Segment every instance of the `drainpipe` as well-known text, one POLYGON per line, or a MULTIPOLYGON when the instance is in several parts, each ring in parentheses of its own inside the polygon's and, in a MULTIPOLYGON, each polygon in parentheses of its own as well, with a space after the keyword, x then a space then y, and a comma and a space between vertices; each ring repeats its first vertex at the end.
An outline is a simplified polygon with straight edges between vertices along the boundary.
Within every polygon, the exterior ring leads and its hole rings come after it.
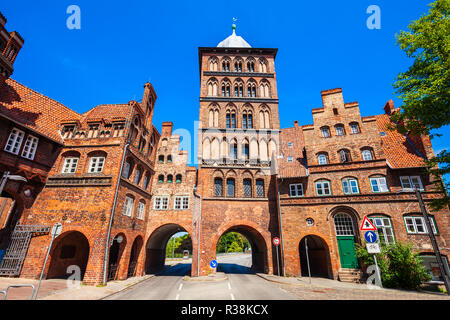
POLYGON ((120 170, 116 187, 114 198, 113 205, 110 217, 109 225, 106 240, 105 250, 104 261, 103 280, 103 284, 107 284, 107 264, 109 256, 109 246, 113 221, 114 214, 117 201, 119 188, 120 184, 120 178, 121 180, 124 165, 126 154, 127 149, 130 144, 131 143, 127 142, 124 147, 123 153, 120 170))
POLYGON ((197 247, 197 276, 200 276, 200 267, 199 269, 200 261, 200 241, 201 221, 201 210, 202 212, 201 203, 202 199, 200 195, 197 194, 197 185, 195 185, 193 191, 194 196, 198 198, 199 200, 199 209, 198 207, 199 213, 199 218, 197 224, 198 224, 197 247))
POLYGON ((281 256, 283 268, 283 276, 285 276, 285 272, 284 253, 284 248, 282 222, 281 206, 280 197, 280 186, 284 179, 280 178, 280 184, 277 183, 278 202, 279 219, 280 229, 281 252, 281 256))

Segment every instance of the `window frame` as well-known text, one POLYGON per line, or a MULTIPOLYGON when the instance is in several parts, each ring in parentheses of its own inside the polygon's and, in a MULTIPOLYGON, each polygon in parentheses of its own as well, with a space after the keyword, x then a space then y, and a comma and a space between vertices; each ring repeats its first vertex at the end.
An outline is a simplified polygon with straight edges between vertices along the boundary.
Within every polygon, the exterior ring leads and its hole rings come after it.
POLYGON ((123 215, 130 217, 132 217, 132 215, 134 207, 134 198, 127 195, 126 195, 125 199, 125 203, 123 211, 123 215), (130 202, 131 199, 131 204, 130 202))
POLYGON ((303 183, 297 183, 295 184, 289 184, 289 191, 290 197, 296 198, 297 197, 304 197, 304 194, 303 183), (299 192, 300 191, 302 192, 299 192))
POLYGON ((324 165, 328 164, 328 158, 326 154, 325 153, 321 153, 317 155, 317 160, 319 165, 324 165), (325 162, 323 163, 324 162, 320 160, 321 158, 324 159, 325 162))
POLYGON ((32 135, 28 135, 23 147, 21 156, 26 159, 33 160, 34 159, 37 148, 38 148, 39 138, 32 135))
POLYGON ((25 132, 17 128, 13 128, 10 133, 6 142, 4 149, 5 151, 15 155, 18 155, 22 145, 25 136, 25 132), (10 150, 8 150, 8 145, 10 148, 10 150), (16 149, 16 151, 12 150, 16 149))
POLYGON ((76 172, 78 165, 79 161, 79 157, 65 157, 64 160, 61 172, 61 174, 72 174, 76 173, 76 172), (69 172, 65 172, 65 169, 68 164, 70 169, 71 169, 73 160, 76 160, 74 171, 69 170, 69 172), (72 161, 70 161, 71 159, 72 161))
POLYGON ((378 236, 377 243, 381 243, 381 239, 383 238, 383 243, 386 245, 392 245, 396 243, 395 233, 394 230, 391 217, 380 215, 371 215, 367 217, 377 229, 376 232, 378 236), (390 235, 387 234, 386 229, 390 229, 391 234, 393 242, 387 241, 390 235), (376 219, 380 219, 381 220, 383 225, 379 225, 376 220, 376 219), (386 226, 385 223, 386 219, 389 223, 389 226, 386 226), (380 233, 380 228, 381 230, 383 235, 381 238, 380 233))
MULTIPOLYGON (((417 234, 421 235, 422 234, 428 234, 428 231, 427 226, 424 220, 424 217, 419 215, 404 215, 403 218, 407 234, 417 234), (417 223, 416 220, 420 220, 422 224, 424 230, 423 232, 419 232, 417 227, 417 223), (411 231, 408 228, 408 224, 406 219, 412 219, 413 224, 409 224, 413 226, 415 230, 411 231)), ((429 215, 430 222, 432 230, 434 235, 439 235, 439 233, 436 222, 434 216, 429 215)))
POLYGON ((169 209, 170 197, 171 196, 166 195, 164 196, 156 196, 154 197, 153 206, 153 210, 160 211, 166 211, 169 209), (165 206, 164 204, 164 200, 167 200, 167 204, 165 206), (159 204, 157 207, 157 200, 159 200, 159 204))
POLYGON ((374 177, 369 177, 369 185, 370 183, 372 193, 383 193, 390 192, 389 187, 387 183, 387 180, 385 176, 376 176, 374 177), (385 191, 381 190, 383 188, 380 188, 381 184, 378 183, 379 179, 384 179, 384 185, 385 185, 387 190, 385 191), (377 181, 377 186, 380 190, 378 191, 376 191, 374 190, 372 182, 373 180, 377 181))
MULTIPOLYGON (((329 180, 322 179, 314 182, 315 188, 316 196, 332 196, 331 184, 329 180), (327 183, 328 185, 328 189, 329 193, 319 194, 318 190, 318 184, 322 184, 323 183, 327 183)), ((324 190, 326 189, 322 187, 324 190)))
POLYGON ((173 209, 176 210, 189 210, 190 206, 190 196, 186 195, 178 195, 174 197, 174 204, 173 209), (180 206, 181 207, 177 208, 177 200, 181 201, 180 202, 179 204, 180 206), (185 205, 185 201, 187 198, 187 206, 185 205))
POLYGON ((145 216, 145 209, 146 203, 143 201, 139 201, 138 206, 138 213, 137 218, 141 220, 144 220, 145 216))
POLYGON ((352 177, 345 177, 341 179, 341 183, 343 192, 345 195, 349 195, 360 194, 360 191, 358 181, 356 178, 352 177), (351 186, 351 183, 349 182, 355 182, 356 184, 356 187, 357 191, 355 192, 352 190, 355 186, 351 186), (348 192, 345 191, 346 186, 345 188, 344 184, 346 181, 348 185, 347 188, 348 188, 348 192))
POLYGON ((88 169, 88 173, 102 173, 104 168, 106 157, 102 156, 96 156, 94 157, 90 157, 89 165, 88 169), (100 162, 101 164, 101 169, 102 170, 98 171, 99 165, 100 162), (94 160, 95 158, 95 162, 94 160), (94 172, 93 170, 94 168, 94 172), (103 161, 100 161, 101 160, 103 161))
POLYGON ((421 179, 421 177, 417 175, 418 176, 401 176, 399 177, 402 188, 402 190, 409 191, 413 191, 417 188, 416 187, 412 180, 413 178, 417 178, 419 183, 419 190, 424 191, 424 188, 421 179), (405 185, 403 179, 403 178, 407 178, 408 179, 408 183, 410 186, 409 188, 405 187, 405 185))

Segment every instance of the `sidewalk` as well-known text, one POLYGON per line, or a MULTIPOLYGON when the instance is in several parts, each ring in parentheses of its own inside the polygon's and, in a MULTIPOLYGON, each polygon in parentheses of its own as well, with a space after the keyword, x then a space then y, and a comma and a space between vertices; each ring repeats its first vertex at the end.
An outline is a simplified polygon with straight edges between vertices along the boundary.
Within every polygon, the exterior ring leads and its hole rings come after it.
POLYGON ((386 300, 394 299, 407 300, 450 300, 450 296, 441 293, 410 291, 405 290, 381 288, 373 286, 369 287, 368 284, 343 282, 326 278, 308 277, 280 277, 280 276, 257 273, 258 276, 268 281, 274 282, 286 290, 295 294, 302 299, 321 300, 323 299, 328 300, 371 300, 369 299, 377 300, 381 299, 386 300))
MULTIPOLYGON (((140 277, 134 277, 121 281, 109 281, 107 285, 102 287, 81 285, 80 281, 79 283, 69 288, 67 280, 61 279, 42 280, 39 291, 38 300, 96 300, 101 299, 109 295, 125 289, 135 284, 153 277, 155 275, 147 275, 140 277)), ((0 291, 5 290, 9 285, 26 284, 33 284, 36 290, 38 281, 39 280, 19 278, 0 278, 0 291)), ((12 288, 8 290, 7 300, 28 300, 31 294, 32 288, 28 287, 23 288, 12 288)), ((0 299, 2 299, 4 295, 0 295, 0 299)))

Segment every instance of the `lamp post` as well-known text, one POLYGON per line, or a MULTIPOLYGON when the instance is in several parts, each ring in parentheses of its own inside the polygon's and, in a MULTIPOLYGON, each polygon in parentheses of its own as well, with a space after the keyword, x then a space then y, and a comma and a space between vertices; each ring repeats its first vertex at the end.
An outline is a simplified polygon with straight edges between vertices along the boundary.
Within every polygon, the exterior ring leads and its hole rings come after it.
POLYGON ((9 171, 5 171, 1 179, 0 186, 0 196, 3 191, 4 187, 6 186, 7 180, 20 181, 27 182, 27 179, 19 175, 10 175, 10 173, 9 171))
POLYGON ((419 188, 414 188, 425 222, 427 228, 427 232, 430 238, 433 247, 437 262, 439 266, 441 274, 444 280, 444 282, 448 295, 450 295, 450 284, 449 277, 446 272, 440 251, 430 223, 430 217, 427 212, 419 188))

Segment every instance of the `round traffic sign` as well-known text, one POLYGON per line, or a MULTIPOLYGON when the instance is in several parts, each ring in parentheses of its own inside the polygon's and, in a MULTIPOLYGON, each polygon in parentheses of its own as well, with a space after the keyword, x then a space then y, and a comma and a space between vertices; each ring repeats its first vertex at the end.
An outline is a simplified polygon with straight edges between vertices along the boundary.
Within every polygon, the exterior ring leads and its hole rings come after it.
POLYGON ((373 231, 366 231, 364 235, 365 239, 368 243, 375 243, 377 240, 377 234, 373 231))
POLYGON ((216 268, 218 264, 216 260, 212 260, 210 263, 211 268, 216 268))
POLYGON ((277 246, 280 244, 280 239, 278 237, 274 237, 276 238, 273 238, 273 243, 276 247, 277 246))

